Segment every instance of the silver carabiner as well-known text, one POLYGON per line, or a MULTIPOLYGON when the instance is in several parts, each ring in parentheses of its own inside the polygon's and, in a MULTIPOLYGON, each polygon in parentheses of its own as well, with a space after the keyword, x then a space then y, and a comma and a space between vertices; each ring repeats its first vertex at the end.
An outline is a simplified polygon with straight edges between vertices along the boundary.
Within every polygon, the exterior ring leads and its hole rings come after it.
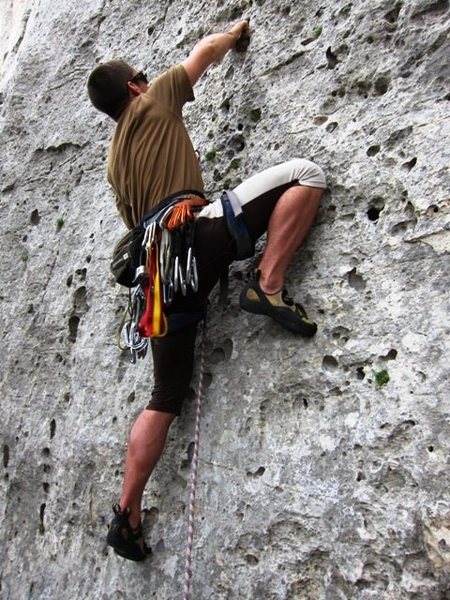
POLYGON ((151 222, 146 228, 144 236, 142 243, 142 247, 146 247, 148 244, 153 242, 155 237, 156 229, 156 222, 151 222))
POLYGON ((173 288, 174 292, 178 292, 179 286, 179 258, 177 255, 174 260, 174 269, 173 284, 173 288))
POLYGON ((169 306, 172 302, 173 300, 174 286, 172 281, 169 281, 163 284, 163 302, 165 306, 169 306))
POLYGON ((183 296, 186 296, 187 290, 186 284, 185 275, 183 272, 183 268, 181 263, 179 261, 178 267, 178 271, 180 287, 183 296))
POLYGON ((172 254, 171 245, 171 236, 170 232, 166 229, 162 229, 159 258, 160 258, 160 268, 161 278, 163 282, 167 282, 171 277, 171 260, 172 254))
POLYGON ((198 273, 196 261, 196 257, 194 255, 192 258, 191 264, 190 277, 190 281, 191 287, 194 292, 198 292, 198 273))
POLYGON ((191 282, 191 270, 193 255, 192 247, 190 246, 188 249, 187 255, 186 266, 186 285, 189 285, 191 282))

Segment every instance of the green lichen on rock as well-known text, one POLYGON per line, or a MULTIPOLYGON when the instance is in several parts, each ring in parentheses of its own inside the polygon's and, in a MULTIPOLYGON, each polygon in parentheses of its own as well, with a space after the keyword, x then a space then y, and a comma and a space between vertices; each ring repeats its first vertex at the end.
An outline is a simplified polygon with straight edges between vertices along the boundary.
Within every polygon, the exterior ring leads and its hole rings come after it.
POLYGON ((378 386, 381 387, 385 385, 389 382, 390 378, 388 371, 384 369, 380 371, 375 373, 375 380, 378 386))

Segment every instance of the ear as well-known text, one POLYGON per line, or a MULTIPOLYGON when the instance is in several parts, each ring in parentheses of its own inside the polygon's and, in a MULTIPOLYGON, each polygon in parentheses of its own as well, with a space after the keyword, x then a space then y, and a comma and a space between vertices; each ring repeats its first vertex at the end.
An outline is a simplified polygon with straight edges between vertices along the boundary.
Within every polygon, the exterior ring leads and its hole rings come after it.
POLYGON ((130 94, 134 97, 139 96, 142 92, 142 91, 138 85, 136 83, 128 81, 127 84, 130 94))

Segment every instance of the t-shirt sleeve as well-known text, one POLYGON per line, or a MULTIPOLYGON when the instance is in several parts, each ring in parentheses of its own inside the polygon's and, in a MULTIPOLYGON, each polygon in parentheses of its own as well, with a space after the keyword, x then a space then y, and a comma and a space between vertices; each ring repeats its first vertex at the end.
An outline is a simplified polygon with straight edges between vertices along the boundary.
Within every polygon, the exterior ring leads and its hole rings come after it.
POLYGON ((151 96, 168 107, 177 114, 181 115, 183 105, 187 102, 195 100, 192 86, 184 68, 181 64, 171 68, 156 79, 151 84, 147 94, 151 96))

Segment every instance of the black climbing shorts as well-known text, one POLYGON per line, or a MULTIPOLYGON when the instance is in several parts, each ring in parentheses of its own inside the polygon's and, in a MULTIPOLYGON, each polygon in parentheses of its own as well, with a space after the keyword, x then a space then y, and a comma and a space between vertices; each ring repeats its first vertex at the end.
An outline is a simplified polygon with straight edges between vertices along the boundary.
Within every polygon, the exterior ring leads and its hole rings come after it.
MULTIPOLYGON (((239 201, 247 228, 254 242, 266 232, 271 213, 282 194, 292 186, 298 185, 325 189, 326 183, 323 171, 312 162, 302 159, 294 159, 266 170, 246 180, 233 190, 239 201)), ((199 289, 197 293, 190 292, 184 297, 178 293, 166 314, 195 312, 205 308, 208 296, 224 271, 235 258, 234 242, 229 234, 220 199, 205 206, 200 213, 196 223, 195 248, 199 280, 199 289)), ((154 386, 151 399, 146 408, 178 415, 180 414, 182 402, 188 391, 193 369, 197 323, 161 338, 151 340, 154 369, 154 386)))

